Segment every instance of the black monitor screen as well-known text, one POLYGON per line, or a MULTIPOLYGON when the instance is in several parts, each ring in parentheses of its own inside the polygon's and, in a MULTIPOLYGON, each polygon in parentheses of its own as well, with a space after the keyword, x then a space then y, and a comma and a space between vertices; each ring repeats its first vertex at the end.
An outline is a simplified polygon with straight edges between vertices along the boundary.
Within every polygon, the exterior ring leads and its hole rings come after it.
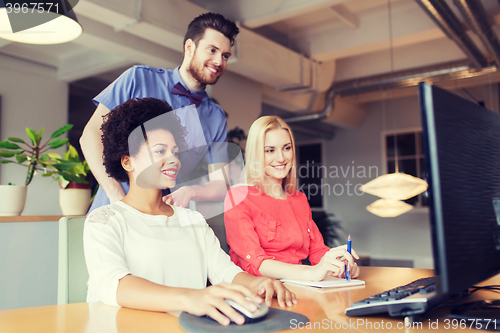
POLYGON ((435 273, 439 290, 442 296, 450 296, 465 290, 474 284, 500 272, 500 116, 497 114, 447 91, 424 83, 419 84, 419 93, 423 130, 423 141, 426 160, 431 228, 435 273))

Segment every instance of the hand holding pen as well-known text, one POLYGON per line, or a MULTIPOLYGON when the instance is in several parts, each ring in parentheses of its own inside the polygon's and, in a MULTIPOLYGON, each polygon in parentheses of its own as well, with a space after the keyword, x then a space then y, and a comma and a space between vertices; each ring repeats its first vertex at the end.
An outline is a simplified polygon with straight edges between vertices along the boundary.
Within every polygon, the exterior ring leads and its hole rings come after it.
POLYGON ((347 245, 342 245, 331 249, 323 256, 318 264, 314 266, 310 266, 309 276, 306 280, 317 281, 323 280, 326 276, 343 277, 345 276, 347 263, 349 263, 350 275, 351 278, 356 278, 359 274, 359 268, 353 259, 359 259, 359 257, 354 249, 351 248, 351 253, 348 252, 347 245))
MULTIPOLYGON (((351 279, 350 264, 348 260, 345 266, 345 277, 347 281, 350 281, 351 279)), ((350 255, 351 253, 351 237, 349 234, 347 241, 347 251, 350 255)))

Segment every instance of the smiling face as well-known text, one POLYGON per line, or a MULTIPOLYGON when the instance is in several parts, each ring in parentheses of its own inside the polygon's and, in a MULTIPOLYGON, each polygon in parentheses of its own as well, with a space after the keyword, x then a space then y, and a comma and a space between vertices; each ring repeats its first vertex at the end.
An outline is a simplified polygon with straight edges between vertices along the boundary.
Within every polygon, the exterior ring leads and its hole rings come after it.
POLYGON ((264 172, 267 177, 266 182, 274 182, 278 181, 281 182, 288 174, 292 166, 294 155, 291 139, 287 130, 283 129, 274 129, 268 131, 265 136, 264 151, 264 172))
MULTIPOLYGON (((215 84, 226 68, 228 59, 231 55, 231 48, 229 39, 219 32, 212 29, 206 29, 203 38, 199 40, 198 44, 194 49, 194 53, 187 70, 190 76, 202 86, 211 85, 215 84)), ((190 39, 188 42, 192 42, 190 39)))
POLYGON ((147 132, 148 144, 143 144, 136 155, 130 157, 133 175, 135 178, 137 185, 144 188, 152 189, 173 188, 176 184, 176 180, 181 164, 177 156, 179 149, 171 132, 163 129, 158 129, 153 131, 147 132))

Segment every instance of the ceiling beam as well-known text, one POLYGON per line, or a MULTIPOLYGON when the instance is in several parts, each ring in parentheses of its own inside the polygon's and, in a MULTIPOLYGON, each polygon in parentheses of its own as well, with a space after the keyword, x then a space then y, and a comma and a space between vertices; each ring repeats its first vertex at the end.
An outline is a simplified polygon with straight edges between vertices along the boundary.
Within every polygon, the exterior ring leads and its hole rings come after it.
POLYGON ((251 28, 255 28, 271 24, 301 15, 324 9, 346 2, 347 0, 290 0, 280 1, 258 0, 254 0, 250 1, 240 1, 239 4, 241 7, 240 12, 242 16, 242 24, 247 27, 251 28))
MULTIPOLYGON (((300 38, 310 41, 310 47, 311 55, 314 59, 322 61, 336 59, 363 54, 390 48, 388 13, 386 9, 382 8, 380 10, 367 16, 361 21, 358 29, 354 30, 348 27, 344 27, 332 30, 323 31, 305 36, 300 38)), ((396 2, 393 7, 393 29, 393 46, 398 47, 443 38, 445 35, 434 23, 420 8, 415 2, 396 2)))
POLYGON ((23 43, 17 43, 15 42, 0 49, 0 53, 23 60, 28 61, 41 65, 50 67, 56 69, 58 65, 59 61, 57 57, 53 55, 49 52, 45 52, 40 49, 42 48, 33 47, 32 45, 23 43))
POLYGON ((166 47, 179 52, 183 52, 183 43, 184 35, 188 25, 194 17, 195 17, 207 11, 203 8, 188 1, 182 0, 145 0, 138 2, 139 0, 83 0, 75 7, 75 11, 79 17, 84 16, 90 19, 112 27, 116 30, 122 32, 126 32, 130 34, 166 47))
POLYGON ((12 41, 1 38, 0 39, 0 48, 1 48, 12 43, 12 41))
POLYGON ((344 5, 340 4, 335 6, 330 7, 330 8, 335 15, 345 24, 352 29, 356 29, 359 27, 360 21, 359 23, 359 18, 353 13, 347 9, 344 5))
POLYGON ((117 57, 125 59, 132 63, 139 64, 146 64, 154 67, 167 68, 174 68, 180 65, 182 60, 182 54, 171 49, 143 39, 125 32, 115 32, 112 27, 92 20, 86 17, 80 17, 79 20, 84 28, 85 33, 73 42, 80 45, 111 54, 117 57))
POLYGON ((84 49, 83 51, 64 58, 60 60, 60 63, 57 69, 57 77, 59 81, 69 82, 76 81, 91 76, 95 76, 127 66, 132 65, 131 61, 124 57, 111 54, 97 50, 84 49))
POLYGON ((383 50, 340 59, 337 60, 337 68, 335 81, 341 81, 385 73, 393 71, 397 71, 414 68, 429 66, 440 63, 444 63, 467 59, 454 42, 445 37, 443 38, 421 43, 414 44, 402 47, 394 48, 392 60, 388 49, 383 50), (440 50, 436 53, 434 50, 440 50))

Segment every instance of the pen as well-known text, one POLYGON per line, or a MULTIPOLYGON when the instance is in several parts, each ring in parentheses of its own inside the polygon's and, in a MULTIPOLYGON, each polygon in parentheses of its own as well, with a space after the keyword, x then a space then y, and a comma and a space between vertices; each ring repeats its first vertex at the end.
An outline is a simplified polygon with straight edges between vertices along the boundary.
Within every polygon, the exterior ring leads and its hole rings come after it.
MULTIPOLYGON (((349 261, 345 266, 345 277, 347 281, 350 281, 351 278, 350 273, 350 268, 349 261)), ((347 250, 350 255, 351 253, 351 237, 349 234, 347 241, 347 250)))
POLYGON ((350 263, 348 262, 346 266, 347 267, 346 270, 345 275, 347 282, 350 282, 351 278, 350 280, 350 263))

